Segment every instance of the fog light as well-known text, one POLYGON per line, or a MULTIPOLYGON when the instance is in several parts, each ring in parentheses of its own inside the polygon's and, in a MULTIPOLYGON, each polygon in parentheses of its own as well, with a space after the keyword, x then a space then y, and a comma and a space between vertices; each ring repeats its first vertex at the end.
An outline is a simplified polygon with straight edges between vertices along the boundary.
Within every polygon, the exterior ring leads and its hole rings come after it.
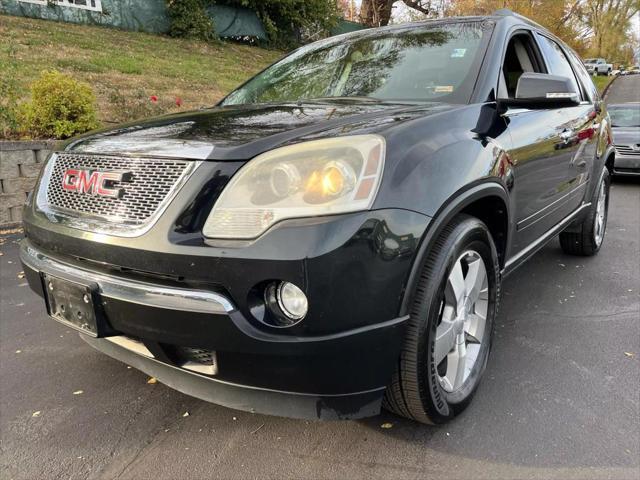
POLYGON ((276 296, 279 307, 286 316, 293 320, 301 320, 306 314, 308 310, 308 301, 306 296, 302 290, 291 282, 280 282, 277 288, 276 296))

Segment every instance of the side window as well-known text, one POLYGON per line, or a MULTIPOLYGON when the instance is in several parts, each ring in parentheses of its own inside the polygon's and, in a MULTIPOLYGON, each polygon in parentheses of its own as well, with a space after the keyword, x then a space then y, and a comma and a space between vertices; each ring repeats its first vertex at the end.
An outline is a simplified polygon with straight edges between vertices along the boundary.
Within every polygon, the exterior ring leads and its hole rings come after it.
POLYGON ((542 35, 538 35, 540 46, 548 65, 549 73, 556 75, 563 76, 571 79, 575 90, 581 96, 581 90, 577 82, 575 75, 567 58, 560 46, 554 41, 542 35))
POLYGON ((500 77, 499 96, 504 97, 515 98, 515 95, 518 81, 521 75, 526 72, 532 72, 543 73, 541 68, 534 53, 534 45, 531 36, 527 34, 522 33, 514 35, 510 40, 507 47, 500 77))
POLYGON ((582 61, 572 50, 568 49, 567 53, 585 93, 585 100, 590 100, 593 102, 599 101, 600 97, 598 91, 593 82, 582 61))

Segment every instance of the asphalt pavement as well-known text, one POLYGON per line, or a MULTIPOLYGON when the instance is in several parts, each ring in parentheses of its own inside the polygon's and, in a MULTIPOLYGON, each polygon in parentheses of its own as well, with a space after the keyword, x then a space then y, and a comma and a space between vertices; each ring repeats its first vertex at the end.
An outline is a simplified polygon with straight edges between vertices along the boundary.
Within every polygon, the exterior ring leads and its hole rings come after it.
MULTIPOLYGON (((584 479, 588 478, 639 479, 640 473, 640 181, 616 180, 612 186, 609 224, 603 248, 595 258, 565 256, 555 239, 504 282, 504 295, 487 372, 471 406, 451 424, 439 427, 422 426, 387 413, 358 422, 308 422, 240 412, 193 399, 159 384, 149 384, 147 376, 89 348, 74 332, 47 318, 42 302, 28 289, 17 258, 19 234, 4 235, 0 241, 0 479, 107 478, 140 479, 212 478, 403 478, 501 479, 530 478, 584 479)), ((627 91, 627 78, 615 81, 608 100, 619 94, 618 87, 627 91)))
POLYGON ((618 77, 611 86, 606 96, 607 103, 611 104, 631 102, 640 102, 640 75, 629 75, 618 77))

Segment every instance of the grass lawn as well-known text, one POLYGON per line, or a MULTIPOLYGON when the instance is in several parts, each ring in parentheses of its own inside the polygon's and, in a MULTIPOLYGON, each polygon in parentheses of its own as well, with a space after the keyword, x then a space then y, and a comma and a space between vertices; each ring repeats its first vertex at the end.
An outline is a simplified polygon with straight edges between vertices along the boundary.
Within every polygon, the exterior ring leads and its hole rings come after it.
POLYGON ((6 96, 8 92, 19 101, 28 99, 28 85, 45 69, 55 69, 87 82, 92 86, 97 98, 99 120, 104 123, 119 122, 168 111, 192 109, 212 104, 243 81, 282 56, 283 52, 270 50, 233 43, 208 43, 114 29, 0 15, 0 93, 6 96), (152 94, 159 100, 153 104, 149 99, 152 94), (176 106, 176 97, 181 99, 182 106, 176 106))
POLYGON ((603 76, 597 75, 599 76, 592 76, 592 79, 599 92, 602 93, 606 86, 613 81, 616 77, 614 76, 603 76))

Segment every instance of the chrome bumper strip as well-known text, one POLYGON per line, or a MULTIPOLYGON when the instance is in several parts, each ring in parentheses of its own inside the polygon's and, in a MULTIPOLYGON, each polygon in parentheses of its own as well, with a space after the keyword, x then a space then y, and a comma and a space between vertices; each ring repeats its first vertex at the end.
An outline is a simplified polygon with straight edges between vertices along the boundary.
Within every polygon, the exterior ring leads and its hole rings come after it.
POLYGON ((221 314, 232 312, 235 308, 229 299, 218 293, 207 291, 161 286, 133 280, 125 279, 80 268, 55 260, 33 247, 28 240, 23 240, 20 250, 20 257, 22 262, 34 270, 56 276, 62 276, 82 282, 90 282, 98 285, 100 294, 105 297, 138 304, 167 309, 200 313, 221 314))

